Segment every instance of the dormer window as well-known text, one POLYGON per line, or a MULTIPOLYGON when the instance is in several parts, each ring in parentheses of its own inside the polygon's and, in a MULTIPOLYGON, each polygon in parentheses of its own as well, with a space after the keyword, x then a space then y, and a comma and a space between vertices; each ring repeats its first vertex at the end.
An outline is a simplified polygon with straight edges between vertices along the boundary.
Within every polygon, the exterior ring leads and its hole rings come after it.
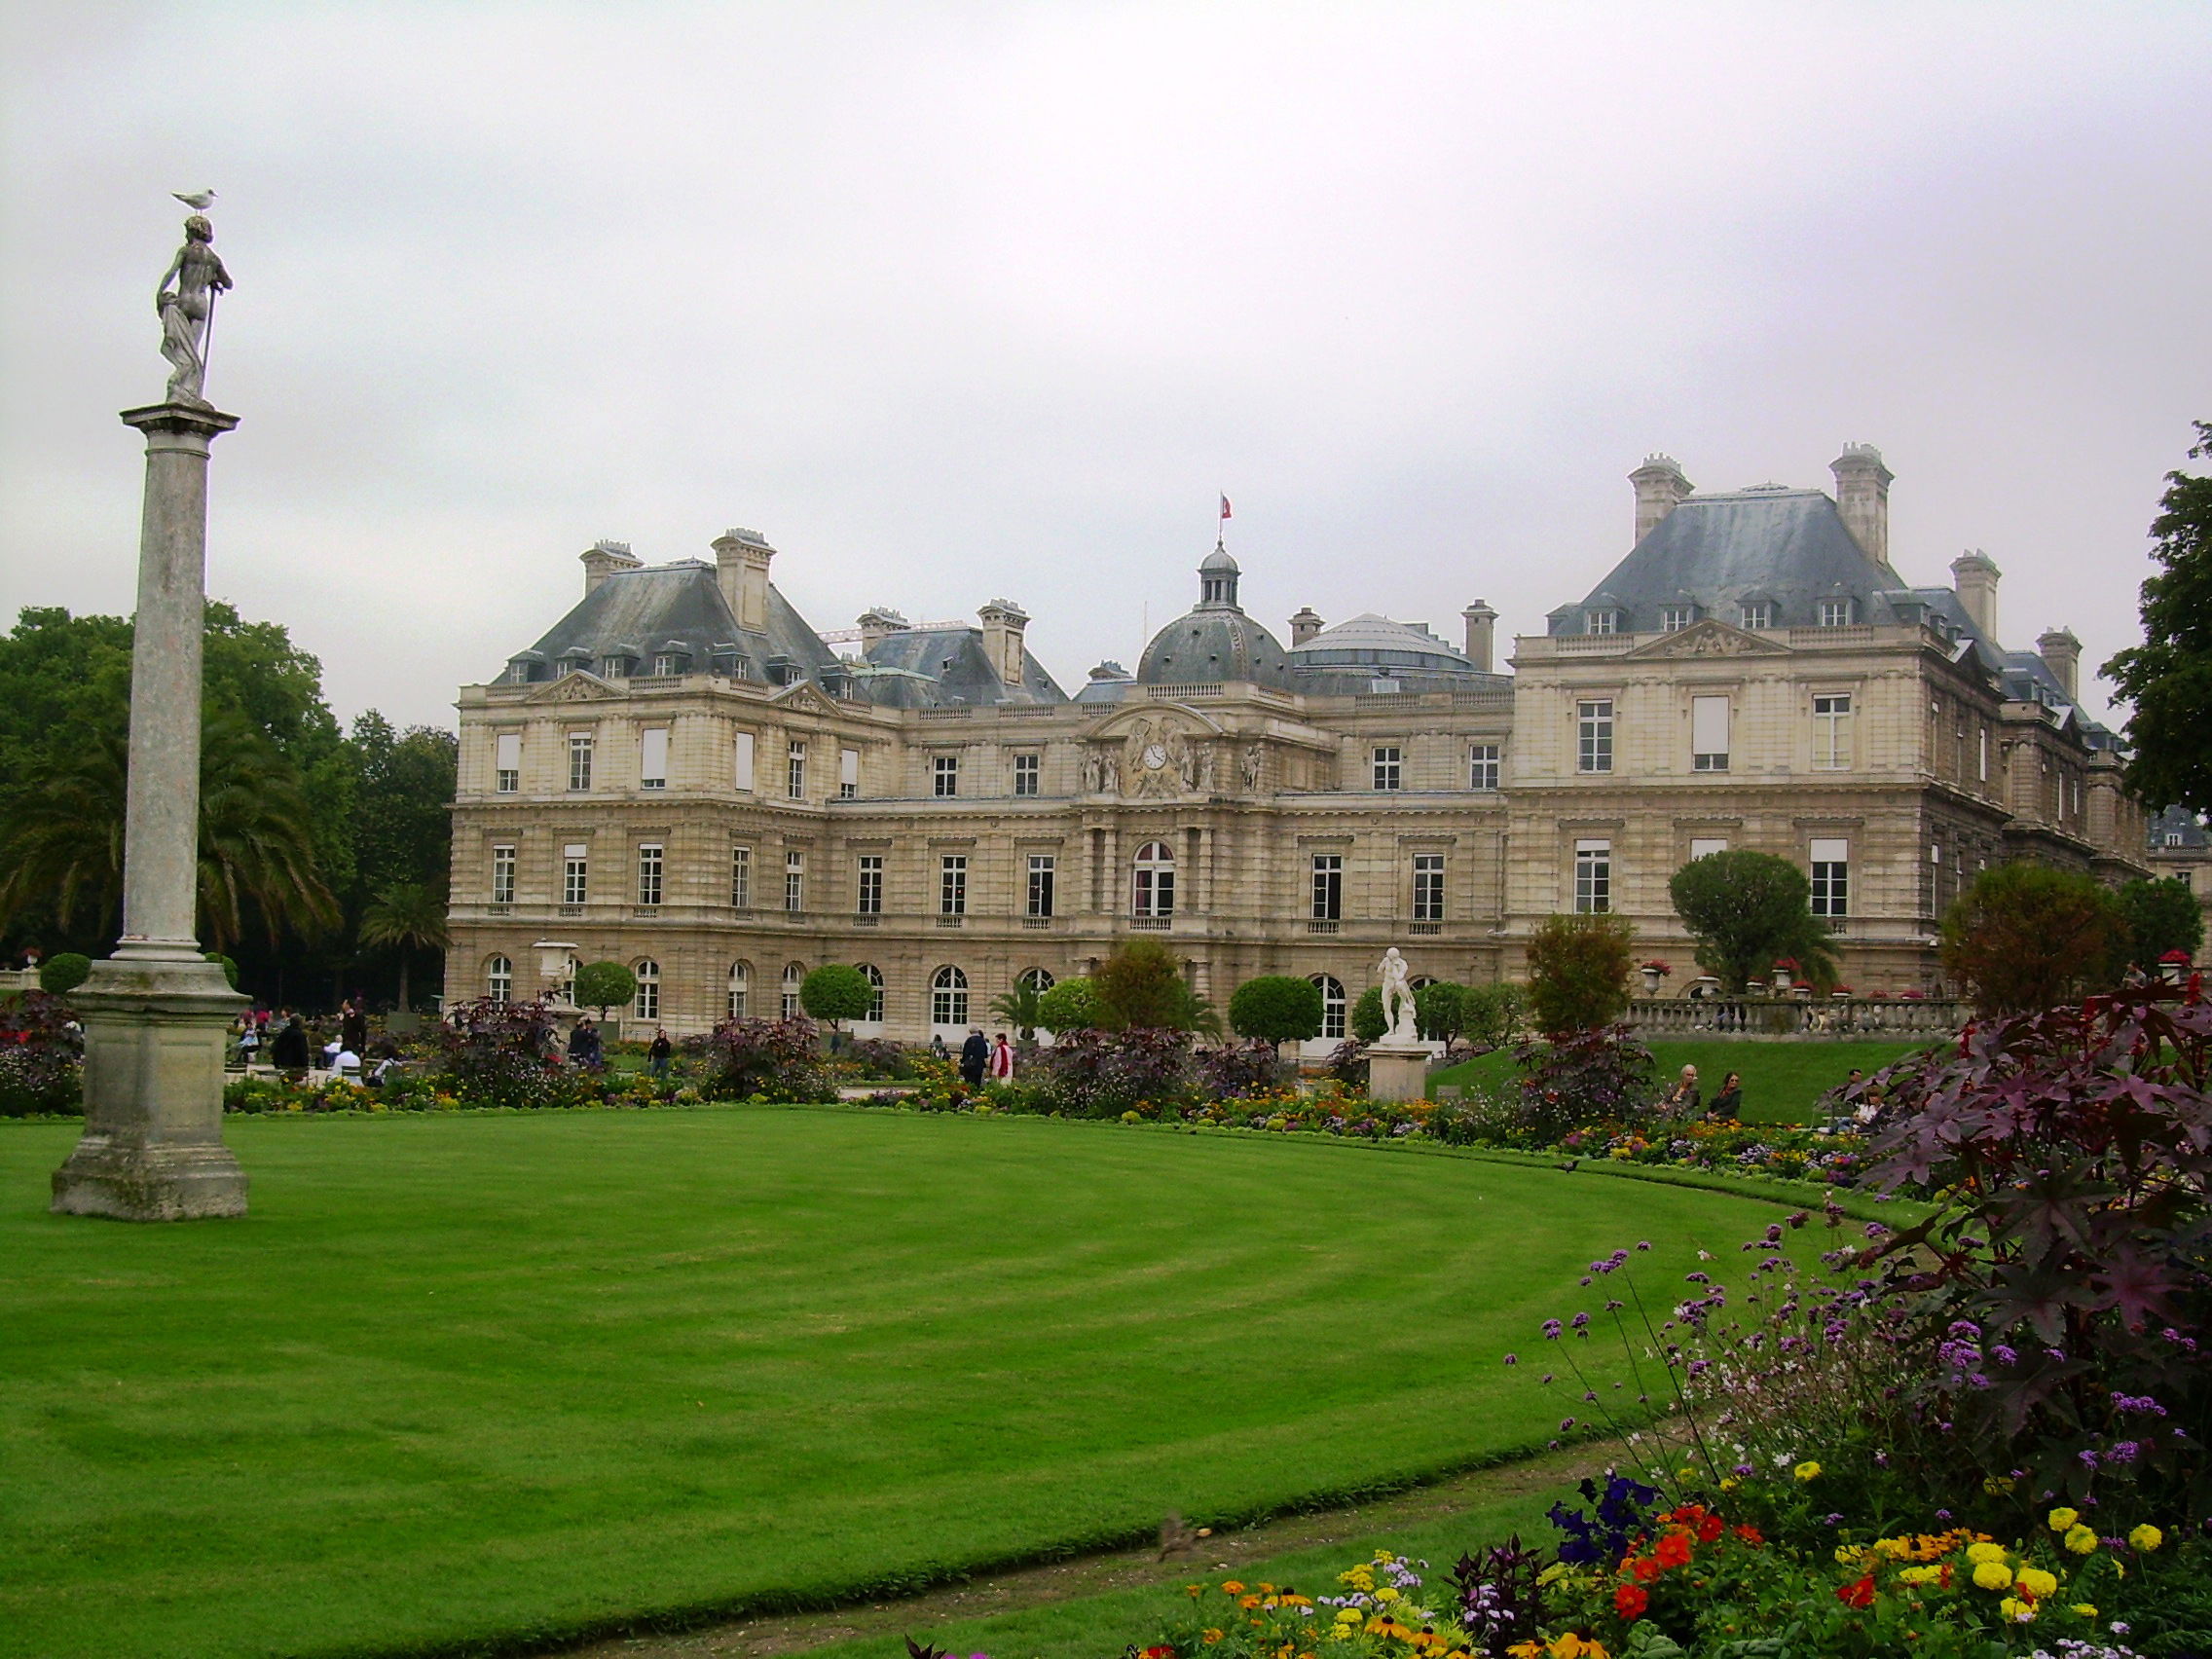
POLYGON ((1772 627, 1773 609, 1771 602, 1766 601, 1745 602, 1740 610, 1740 625, 1743 629, 1752 631, 1766 630, 1772 627))
POLYGON ((518 660, 510 663, 505 677, 509 683, 518 684, 528 683, 530 680, 530 663, 518 660))
POLYGON ((672 677, 681 675, 682 671, 682 662, 679 656, 669 653, 660 653, 653 658, 652 674, 657 677, 672 677))
POLYGON ((1615 635, 1619 630, 1620 612, 1610 609, 1596 609, 1587 613, 1587 632, 1592 635, 1615 635))
POLYGON ((1689 627, 1695 618, 1694 607, 1685 605, 1670 605, 1661 609, 1661 628, 1663 632, 1680 631, 1689 627))
POLYGON ((608 680, 626 678, 629 672, 629 660, 620 656, 608 656, 601 660, 600 675, 608 680))
POLYGON ((1848 597, 1819 600, 1817 609, 1818 625, 1825 628, 1844 627, 1852 624, 1854 617, 1854 602, 1848 597))
POLYGON ((553 663, 551 677, 556 680, 566 678, 571 673, 574 666, 571 662, 566 659, 560 659, 553 663))

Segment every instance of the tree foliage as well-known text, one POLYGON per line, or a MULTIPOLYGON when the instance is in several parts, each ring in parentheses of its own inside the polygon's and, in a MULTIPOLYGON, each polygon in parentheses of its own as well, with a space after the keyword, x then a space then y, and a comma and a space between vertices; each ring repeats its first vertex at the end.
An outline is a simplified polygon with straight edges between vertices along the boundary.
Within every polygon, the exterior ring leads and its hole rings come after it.
POLYGON ((1352 1038, 1360 1044, 1370 1044, 1380 1040, 1390 1027, 1383 1012, 1382 992, 1380 986, 1370 986, 1354 1001, 1348 1016, 1348 1027, 1352 1038))
POLYGON ((1634 927, 1624 918, 1609 914, 1557 914, 1547 917, 1533 933, 1526 949, 1530 973, 1529 1009, 1537 1031, 1550 1038, 1611 1025, 1628 1007, 1634 927))
POLYGON ((2110 892, 2088 875, 2016 862, 1984 869, 1949 908, 1942 923, 1940 956, 1944 969, 1962 978, 1980 1012, 1991 1014, 2040 1012, 2075 1000, 2083 989, 2107 986, 2115 976, 2115 958, 2126 938, 2120 908, 2110 892))
POLYGON ((1495 1050, 1517 1040, 1527 1015, 1526 997, 1520 986, 1503 981, 1465 987, 1461 999, 1461 1037, 1480 1050, 1495 1050))
MULTIPOLYGON (((2132 751, 2126 781, 2154 811, 2176 803, 2199 811, 2212 810, 2212 478, 2172 471, 2151 531, 2157 542, 2151 554, 2161 570, 2142 583, 2139 600, 2144 642, 2115 654, 2102 671, 2132 709, 2124 729, 2132 751)), ((2197 422, 2191 458, 2212 459, 2212 423, 2197 422)))
POLYGON ((2176 949, 2194 957, 2203 942, 2203 915, 2195 894, 2188 882, 2174 878, 2156 880, 2130 880, 2120 889, 2117 900, 2125 931, 2125 951, 2129 960, 2146 971, 2155 971, 2163 955, 2176 949))
POLYGON ((859 968, 848 964, 826 964, 808 972, 799 988, 800 1006, 810 1017, 829 1022, 833 1029, 841 1029, 842 1022, 864 1018, 874 1004, 874 985, 859 968))
POLYGON ((1078 977, 1061 979, 1042 994, 1038 1001, 1038 1024, 1057 1036, 1097 1027, 1099 1020, 1095 992, 1091 979, 1078 977))
POLYGON ((1425 1040, 1449 1043, 1460 1034, 1467 987, 1453 980, 1433 980, 1417 988, 1415 996, 1417 1027, 1419 1036, 1425 1040))
POLYGON ((1202 1027, 1205 1012, 1190 988, 1177 962, 1165 946, 1151 939, 1127 940, 1105 960, 1092 980, 1098 1026, 1104 1030, 1156 1029, 1187 1032, 1202 1027))
POLYGON ((1699 965, 1719 978, 1727 993, 1741 993, 1750 979, 1765 979, 1776 962, 1794 958, 1806 979, 1824 988, 1836 982, 1836 957, 1825 927, 1811 914, 1809 880, 1792 863, 1773 855, 1750 850, 1728 850, 1694 859, 1680 866, 1670 879, 1670 895, 1676 910, 1697 941, 1695 955, 1699 965))
POLYGON ((1306 978, 1292 976, 1261 976, 1239 985, 1230 999, 1228 1017, 1231 1029, 1240 1036, 1273 1045, 1315 1038, 1321 1031, 1324 1014, 1321 988, 1306 978))
POLYGON ((585 965, 577 971, 572 988, 576 1007, 599 1009, 603 1019, 609 1008, 629 1004, 636 993, 638 981, 632 970, 616 961, 601 961, 585 965))
POLYGON ((1043 1014, 1044 998, 1049 992, 1041 989, 1033 978, 1025 977, 1016 979, 1009 989, 992 998, 988 1012, 1011 1028, 1024 1041, 1033 1039, 1036 1029, 1041 1026, 1051 1027, 1043 1014))
POLYGON ((64 995, 80 986, 90 975, 91 959, 83 953, 63 952, 47 958, 41 963, 38 976, 40 988, 49 994, 64 995))
POLYGON ((442 886, 419 881, 395 882, 379 893, 362 912, 358 933, 360 943, 371 948, 391 950, 397 957, 399 966, 398 1005, 403 1011, 412 1006, 409 994, 410 955, 416 951, 444 950, 449 940, 446 901, 442 886))

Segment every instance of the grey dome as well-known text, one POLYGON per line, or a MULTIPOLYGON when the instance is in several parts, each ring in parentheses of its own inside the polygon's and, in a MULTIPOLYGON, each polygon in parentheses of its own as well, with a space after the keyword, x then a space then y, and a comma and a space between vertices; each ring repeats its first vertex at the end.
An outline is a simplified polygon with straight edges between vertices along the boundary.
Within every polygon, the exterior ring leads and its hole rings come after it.
POLYGON ((1272 689, 1291 690, 1288 656, 1272 633, 1240 610, 1219 607, 1199 607, 1157 632, 1141 657, 1136 679, 1143 684, 1181 684, 1249 682, 1272 689))
POLYGON ((1201 563, 1199 570, 1201 573, 1219 572, 1233 574, 1240 573, 1239 567, 1232 556, 1228 555, 1224 546, 1218 545, 1201 563))
POLYGON ((1473 669, 1465 655, 1419 625, 1395 621, 1374 613, 1364 613, 1327 629, 1293 649, 1292 660, 1298 667, 1340 666, 1394 667, 1466 673, 1473 669))

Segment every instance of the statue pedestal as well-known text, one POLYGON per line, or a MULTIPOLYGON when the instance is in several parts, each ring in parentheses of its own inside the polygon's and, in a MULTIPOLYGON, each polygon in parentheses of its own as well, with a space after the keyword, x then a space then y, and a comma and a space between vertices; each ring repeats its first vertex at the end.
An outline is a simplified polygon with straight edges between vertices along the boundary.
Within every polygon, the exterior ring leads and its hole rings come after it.
POLYGON ((221 1137, 224 1053, 229 1025, 248 1000, 230 989, 222 966, 192 955, 127 956, 128 944, 114 957, 93 963, 86 982, 70 995, 85 1028, 84 1092, 86 1124, 82 1139, 52 1179, 54 1212, 143 1221, 168 1221, 244 1214, 248 1180, 221 1137))
POLYGON ((1427 1073, 1432 1057, 1427 1046, 1396 1044, 1384 1040, 1370 1048, 1367 1053, 1369 1072, 1368 1095, 1372 1100, 1391 1102, 1420 1099, 1425 1096, 1427 1073))

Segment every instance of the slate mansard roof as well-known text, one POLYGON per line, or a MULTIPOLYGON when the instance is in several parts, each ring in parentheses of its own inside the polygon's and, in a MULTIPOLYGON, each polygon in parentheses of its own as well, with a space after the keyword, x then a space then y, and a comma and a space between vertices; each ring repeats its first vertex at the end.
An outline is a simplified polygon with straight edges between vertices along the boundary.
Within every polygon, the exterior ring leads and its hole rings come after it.
POLYGON ((853 665, 854 677, 867 700, 885 706, 907 708, 966 705, 1064 703, 1069 700, 1042 664, 1024 647, 1022 683, 1009 686, 990 664, 981 628, 963 626, 900 629, 867 645, 863 662, 853 665))
POLYGON ((629 674, 647 674, 658 655, 679 654, 682 672, 719 672, 766 682, 769 664, 780 659, 792 665, 791 678, 817 681, 839 670, 838 658, 771 583, 768 592, 768 625, 765 633, 741 628, 719 585, 715 565, 687 560, 609 572, 528 650, 510 659, 510 669, 524 667, 532 681, 555 678, 561 660, 599 673, 607 663, 627 660, 629 674))

